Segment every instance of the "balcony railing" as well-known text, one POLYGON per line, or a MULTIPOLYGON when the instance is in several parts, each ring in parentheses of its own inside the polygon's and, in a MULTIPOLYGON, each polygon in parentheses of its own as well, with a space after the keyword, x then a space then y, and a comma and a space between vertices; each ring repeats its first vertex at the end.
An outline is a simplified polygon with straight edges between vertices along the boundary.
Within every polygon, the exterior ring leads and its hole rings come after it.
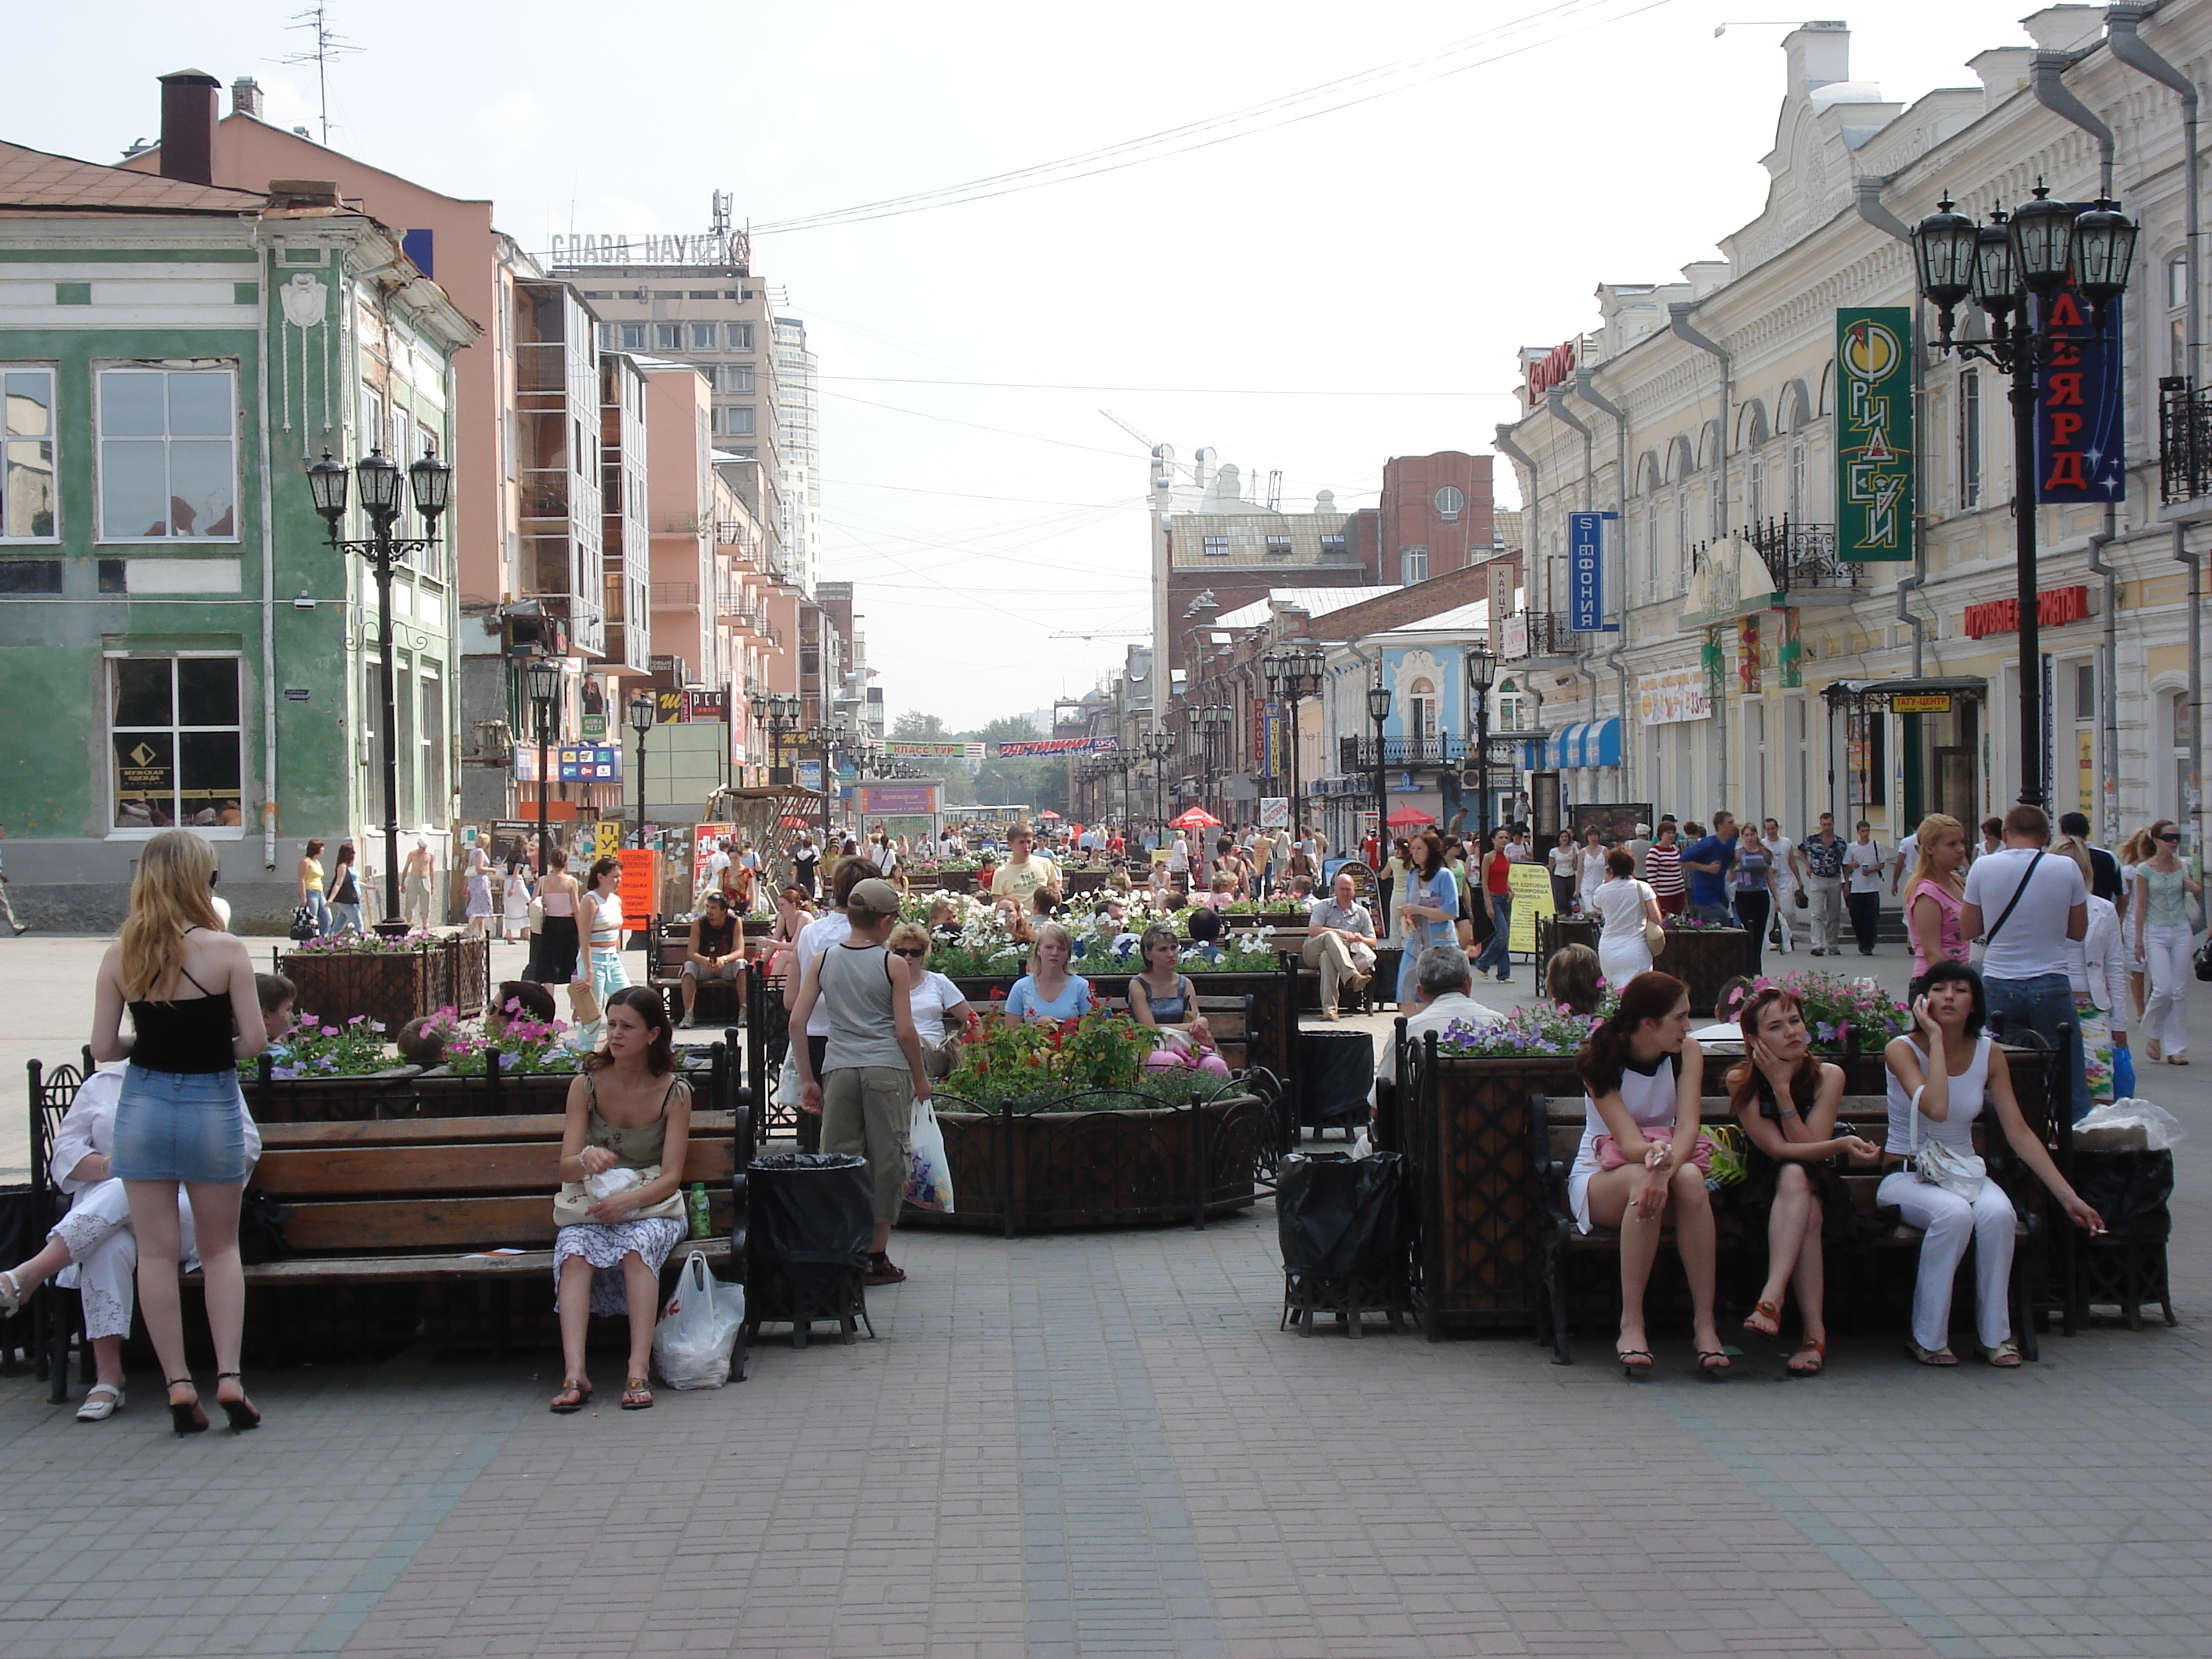
POLYGON ((2185 378, 2164 377, 2160 380, 2161 501, 2169 503, 2187 501, 2212 494, 2212 394, 2192 388, 2185 378))
POLYGON ((1516 634, 1513 623, 1525 620, 1527 645, 1524 659, 1573 656, 1585 649, 1586 635, 1571 627, 1566 615, 1530 611, 1510 619, 1498 631, 1502 648, 1509 648, 1516 634))
POLYGON ((649 584, 649 604, 654 609, 696 609, 699 605, 700 591, 698 584, 668 581, 655 581, 649 584))
POLYGON ((1859 586, 1861 566, 1838 559, 1833 525, 1798 521, 1785 516, 1748 526, 1741 533, 1759 553, 1778 590, 1783 592, 1850 590, 1859 586))
MULTIPOLYGON (((1385 768, 1460 767, 1473 764, 1474 745, 1468 737, 1452 734, 1424 738, 1385 737, 1382 741, 1380 764, 1385 768)), ((1357 773, 1372 770, 1378 763, 1373 735, 1340 736, 1338 769, 1342 772, 1357 773)), ((1539 733, 1525 733, 1493 728, 1488 734, 1492 765, 1500 764, 1514 750, 1513 745, 1539 733)))

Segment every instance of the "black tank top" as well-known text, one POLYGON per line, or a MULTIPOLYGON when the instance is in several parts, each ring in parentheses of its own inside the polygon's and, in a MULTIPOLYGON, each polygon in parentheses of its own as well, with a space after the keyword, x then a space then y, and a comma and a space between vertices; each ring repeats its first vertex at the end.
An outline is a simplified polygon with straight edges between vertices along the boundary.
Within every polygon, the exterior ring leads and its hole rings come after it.
POLYGON ((179 972, 203 994, 198 997, 166 1001, 134 1001, 128 1004, 136 1031, 130 1062, 143 1070, 174 1073, 204 1073, 232 1071, 236 1064, 233 1047, 235 1024, 228 996, 215 996, 180 966, 179 972))
POLYGON ((700 921, 700 951, 702 955, 718 957, 732 954, 738 925, 735 916, 728 918, 719 929, 703 915, 700 921))

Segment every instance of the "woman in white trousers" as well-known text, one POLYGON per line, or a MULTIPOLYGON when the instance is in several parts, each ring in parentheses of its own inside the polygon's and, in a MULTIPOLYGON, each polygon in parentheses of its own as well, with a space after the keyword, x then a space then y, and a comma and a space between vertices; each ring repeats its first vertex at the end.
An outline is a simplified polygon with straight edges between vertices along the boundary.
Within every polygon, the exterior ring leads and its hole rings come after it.
POLYGON ((2202 895, 2202 887, 2179 859, 2179 830, 2172 821, 2160 820, 2150 828, 2153 857, 2136 866, 2128 920, 2139 956, 2144 961, 2151 988, 2142 1022, 2148 1060, 2187 1065, 2185 1013, 2194 935, 2188 918, 2187 899, 2202 895))
POLYGON ((1934 963, 1914 1007, 1915 1032, 1893 1039, 1885 1050, 1889 1109, 1884 1175, 1875 1200, 1923 1231, 1909 1349, 1921 1364, 1948 1367, 1959 1363, 1949 1345, 1952 1285, 1969 1240, 1975 1245, 1976 1328, 1981 1352, 1990 1365, 2008 1370, 2022 1363, 2010 1326, 2008 1289, 2016 1213, 2003 1189, 1986 1176, 1967 1180, 1964 1192, 1920 1179, 1914 1149, 1937 1146, 1964 1157, 1973 1155, 1973 1122, 1987 1103, 2014 1154, 2043 1182, 2073 1223, 2094 1235, 2104 1231, 2103 1222, 2061 1176, 2039 1137, 2026 1123, 2014 1094, 2004 1056, 1983 1030, 1987 1008, 1980 975, 1963 963, 1934 963))

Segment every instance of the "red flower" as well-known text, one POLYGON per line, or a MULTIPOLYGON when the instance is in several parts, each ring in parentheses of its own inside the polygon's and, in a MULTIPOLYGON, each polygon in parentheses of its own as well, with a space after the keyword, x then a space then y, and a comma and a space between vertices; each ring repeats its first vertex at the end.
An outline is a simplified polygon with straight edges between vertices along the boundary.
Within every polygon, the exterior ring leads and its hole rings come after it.
POLYGON ((994 987, 990 994, 991 999, 995 1001, 1005 1000, 1006 993, 1004 988, 994 987))

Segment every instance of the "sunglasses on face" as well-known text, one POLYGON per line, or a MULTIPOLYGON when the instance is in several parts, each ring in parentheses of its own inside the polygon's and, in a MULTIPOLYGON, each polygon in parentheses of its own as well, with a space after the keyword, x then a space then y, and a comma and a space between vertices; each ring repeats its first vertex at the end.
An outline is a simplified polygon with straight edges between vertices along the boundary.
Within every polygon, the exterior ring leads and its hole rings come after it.
POLYGON ((2179 832, 2173 833, 2161 833, 2155 838, 2163 842, 2178 843, 2182 839, 2179 832))
POLYGON ((917 948, 895 948, 890 953, 897 957, 917 959, 924 958, 928 953, 927 950, 917 948))

